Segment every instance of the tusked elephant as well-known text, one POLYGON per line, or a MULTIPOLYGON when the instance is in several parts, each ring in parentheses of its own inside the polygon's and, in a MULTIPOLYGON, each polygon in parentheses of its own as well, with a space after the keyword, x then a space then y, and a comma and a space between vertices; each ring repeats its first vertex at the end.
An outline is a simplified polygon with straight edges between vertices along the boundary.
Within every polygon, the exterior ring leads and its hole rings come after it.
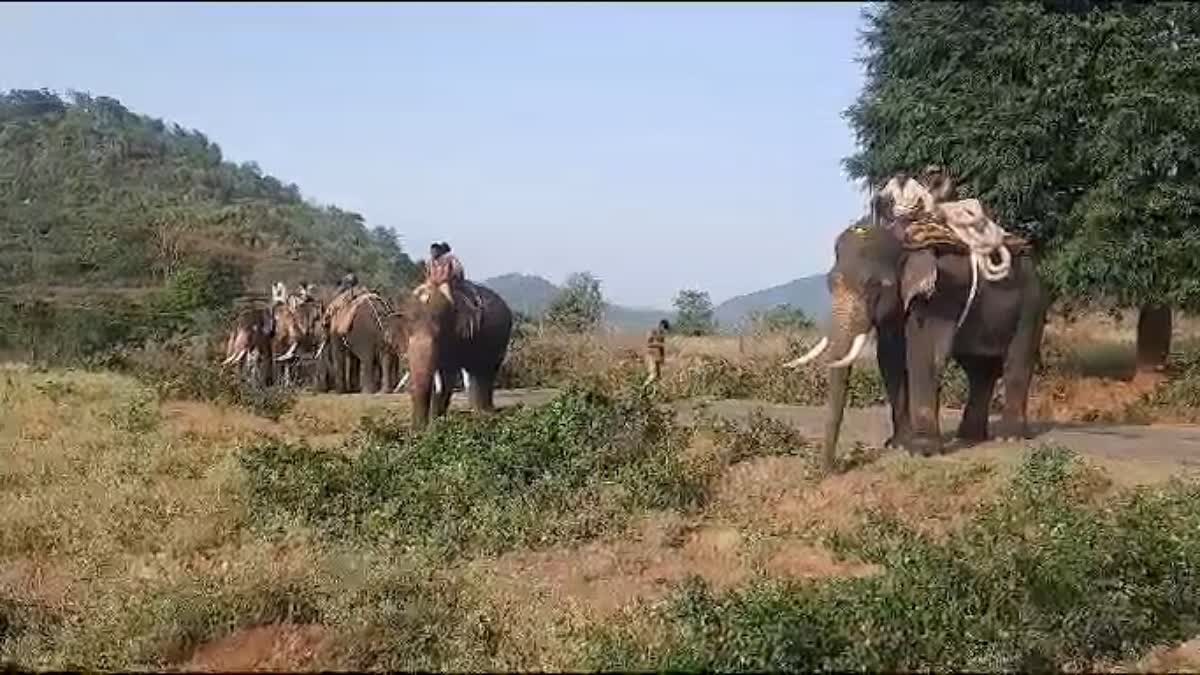
POLYGON ((511 337, 513 320, 510 308, 498 294, 483 286, 465 280, 452 283, 423 283, 405 298, 396 315, 400 327, 392 334, 394 340, 403 340, 403 344, 392 344, 396 353, 406 353, 410 371, 409 390, 412 403, 413 427, 419 429, 426 427, 431 416, 435 418, 444 414, 448 408, 457 371, 462 370, 469 377, 468 396, 474 409, 481 412, 494 411, 493 397, 497 373, 506 355, 511 337), (445 386, 435 388, 435 374, 445 386))
POLYGON ((276 330, 273 307, 246 307, 237 312, 226 345, 226 359, 222 362, 223 367, 235 366, 244 371, 249 370, 254 380, 260 385, 269 386, 273 384, 273 344, 276 330))
POLYGON ((831 470, 845 405, 851 368, 873 328, 877 336, 877 360, 891 406, 893 433, 886 445, 907 447, 911 452, 929 455, 943 451, 939 417, 941 376, 949 357, 954 357, 968 376, 969 394, 957 436, 979 442, 988 437, 988 412, 997 379, 1003 374, 1005 391, 1000 437, 1013 439, 1027 436, 1027 406, 1030 384, 1046 316, 1046 295, 1029 252, 1017 249, 1006 278, 990 281, 975 277, 973 298, 972 266, 977 261, 963 250, 943 247, 915 249, 902 243, 893 230, 862 220, 841 233, 835 244, 836 261, 826 280, 832 297, 832 332, 807 354, 785 365, 791 368, 812 360, 825 350, 831 355, 828 417, 825 433, 823 458, 826 470, 831 470))
MULTIPOLYGON (((277 355, 275 361, 281 368, 284 383, 289 385, 297 382, 296 369, 303 357, 315 357, 325 339, 325 331, 322 319, 323 307, 319 300, 311 294, 311 286, 301 284, 298 294, 288 295, 286 287, 281 282, 273 286, 275 331, 273 350, 277 355)), ((318 366, 314 375, 319 379, 324 376, 324 368, 320 368, 320 359, 314 358, 318 366)))

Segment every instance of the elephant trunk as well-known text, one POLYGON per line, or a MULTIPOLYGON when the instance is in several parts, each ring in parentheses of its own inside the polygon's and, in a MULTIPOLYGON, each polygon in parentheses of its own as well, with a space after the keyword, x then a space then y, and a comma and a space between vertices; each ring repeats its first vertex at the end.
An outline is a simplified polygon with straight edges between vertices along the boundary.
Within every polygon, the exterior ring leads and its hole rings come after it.
POLYGON ((858 358, 870 332, 871 326, 865 300, 857 293, 839 284, 835 286, 832 305, 832 333, 829 350, 835 361, 829 364, 828 418, 826 425, 822 459, 823 470, 828 473, 834 469, 836 449, 848 394, 848 384, 854 360, 858 358))
POLYGON ((829 408, 825 431, 822 459, 822 469, 827 474, 833 471, 835 463, 836 449, 843 417, 848 391, 848 383, 853 367, 847 366, 830 370, 829 389, 829 396, 828 400, 829 408))
POLYGON ((422 430, 427 426, 430 414, 431 400, 434 390, 438 359, 435 341, 429 336, 418 333, 409 336, 407 354, 410 372, 408 384, 412 409, 412 422, 414 430, 422 430))
POLYGON ((835 286, 831 305, 832 331, 828 351, 833 361, 828 366, 833 369, 848 367, 860 354, 872 328, 867 309, 867 304, 860 294, 839 284, 835 286))

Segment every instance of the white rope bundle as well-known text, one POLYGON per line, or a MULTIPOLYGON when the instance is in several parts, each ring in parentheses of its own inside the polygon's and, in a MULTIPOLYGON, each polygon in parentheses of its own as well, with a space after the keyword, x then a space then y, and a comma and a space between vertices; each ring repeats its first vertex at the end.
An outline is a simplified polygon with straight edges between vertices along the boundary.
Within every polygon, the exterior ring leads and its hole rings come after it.
POLYGON ((985 280, 994 282, 1006 279, 1011 271, 1011 253, 1004 243, 1006 231, 984 215, 981 203, 975 198, 937 205, 943 221, 969 249, 972 280, 967 302, 958 320, 958 326, 962 325, 977 294, 979 277, 981 273, 985 280), (993 255, 999 255, 999 260, 993 260, 993 255))

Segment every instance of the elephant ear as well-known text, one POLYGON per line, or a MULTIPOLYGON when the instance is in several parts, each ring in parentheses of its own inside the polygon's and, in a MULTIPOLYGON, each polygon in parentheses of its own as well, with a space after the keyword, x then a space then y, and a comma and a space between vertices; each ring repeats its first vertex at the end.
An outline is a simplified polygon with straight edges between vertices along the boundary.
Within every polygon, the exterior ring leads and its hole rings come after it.
POLYGON ((931 296, 935 288, 938 274, 935 254, 929 250, 921 250, 910 253, 907 257, 904 264, 901 277, 901 295, 906 312, 912 300, 919 296, 927 298, 931 296))
POLYGON ((474 338, 482 325, 483 301, 476 287, 469 282, 459 282, 453 286, 456 331, 461 339, 469 340, 474 338))

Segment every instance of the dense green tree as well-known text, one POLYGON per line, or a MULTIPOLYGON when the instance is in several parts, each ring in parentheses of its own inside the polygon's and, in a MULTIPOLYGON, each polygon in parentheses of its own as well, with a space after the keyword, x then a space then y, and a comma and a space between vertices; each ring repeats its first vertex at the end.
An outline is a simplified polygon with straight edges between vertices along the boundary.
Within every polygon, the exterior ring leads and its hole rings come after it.
POLYGON ((587 332, 595 329, 603 319, 604 301, 601 289, 601 283, 591 272, 574 273, 567 279, 562 290, 551 302, 546 311, 545 320, 551 325, 573 332, 587 332))
POLYGON ((691 289, 680 290, 673 302, 676 311, 675 324, 672 331, 685 335, 706 335, 714 333, 717 326, 714 314, 714 307, 708 292, 691 289))
POLYGON ((960 180, 966 194, 980 198, 1006 228, 1030 236, 1039 246, 1047 279, 1064 298, 1085 303, 1140 307, 1139 362, 1142 367, 1161 364, 1170 341, 1170 308, 1200 309, 1200 233, 1195 229, 1200 200, 1195 148, 1200 147, 1200 6, 1192 3, 1131 3, 1066 0, 1016 3, 886 3, 865 12, 866 86, 847 114, 859 141, 859 151, 846 162, 850 175, 876 183, 899 169, 913 170, 933 161, 947 166, 960 180))

